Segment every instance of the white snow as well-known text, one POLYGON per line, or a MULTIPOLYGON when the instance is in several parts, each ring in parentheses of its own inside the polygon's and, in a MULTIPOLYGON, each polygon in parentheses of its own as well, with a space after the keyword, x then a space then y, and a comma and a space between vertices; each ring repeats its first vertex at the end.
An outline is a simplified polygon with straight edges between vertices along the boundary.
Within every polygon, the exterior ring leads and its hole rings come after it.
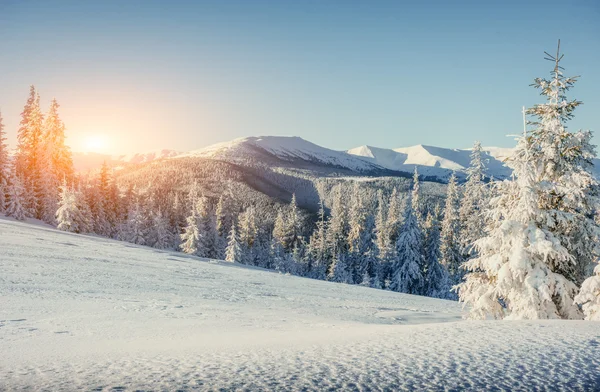
POLYGON ((600 323, 579 321, 461 321, 458 303, 354 286, 312 280, 216 261, 207 261, 172 251, 162 251, 95 237, 72 234, 40 226, 0 219, 0 390, 307 390, 341 389, 346 390, 596 390, 600 388, 600 323))

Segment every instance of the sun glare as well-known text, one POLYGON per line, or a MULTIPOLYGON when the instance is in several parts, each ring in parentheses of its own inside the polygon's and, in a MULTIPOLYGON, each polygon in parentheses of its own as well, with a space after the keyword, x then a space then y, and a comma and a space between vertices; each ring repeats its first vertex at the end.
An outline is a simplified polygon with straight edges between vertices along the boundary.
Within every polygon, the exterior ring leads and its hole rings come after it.
POLYGON ((86 138, 84 142, 84 147, 87 152, 104 152, 107 146, 107 141, 105 137, 101 135, 91 135, 86 138))

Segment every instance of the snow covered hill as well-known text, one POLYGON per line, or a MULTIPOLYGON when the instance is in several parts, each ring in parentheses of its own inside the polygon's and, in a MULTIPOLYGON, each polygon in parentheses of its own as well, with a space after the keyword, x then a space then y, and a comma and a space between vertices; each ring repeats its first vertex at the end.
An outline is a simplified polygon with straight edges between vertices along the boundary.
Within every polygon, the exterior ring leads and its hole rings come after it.
POLYGON ((94 237, 67 233, 0 218, 0 390, 113 390, 480 390, 598 390, 600 386, 600 323, 578 321, 470 322, 460 320, 461 309, 457 303, 366 288, 300 278, 223 262, 203 260, 172 251, 162 251, 94 237))

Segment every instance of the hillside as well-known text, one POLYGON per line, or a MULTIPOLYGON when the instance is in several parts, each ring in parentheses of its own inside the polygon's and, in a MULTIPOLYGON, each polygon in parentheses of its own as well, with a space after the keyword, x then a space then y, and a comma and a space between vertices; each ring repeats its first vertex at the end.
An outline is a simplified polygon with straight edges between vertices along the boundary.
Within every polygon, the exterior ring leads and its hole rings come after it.
POLYGON ((60 232, 50 228, 0 219, 0 338, 2 349, 0 360, 0 390, 233 390, 322 390, 326 389, 361 390, 485 390, 594 390, 600 388, 600 356, 596 355, 600 340, 597 323, 568 321, 478 322, 461 321, 459 303, 289 276, 223 262, 204 260, 174 252, 157 250, 94 237, 60 232))

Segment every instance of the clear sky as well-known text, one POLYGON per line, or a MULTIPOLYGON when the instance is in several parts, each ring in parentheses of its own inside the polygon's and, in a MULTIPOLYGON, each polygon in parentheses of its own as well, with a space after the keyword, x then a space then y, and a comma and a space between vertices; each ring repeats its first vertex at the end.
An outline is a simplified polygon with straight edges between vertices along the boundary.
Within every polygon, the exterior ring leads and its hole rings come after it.
POLYGON ((15 144, 19 118, 31 83, 39 89, 45 111, 52 96, 59 100, 69 142, 74 150, 100 148, 101 142, 89 142, 90 138, 105 139, 105 149, 115 153, 140 152, 163 148, 190 150, 241 136, 296 135, 333 149, 345 149, 365 144, 390 148, 419 144, 430 144, 445 147, 469 147, 476 138, 485 145, 512 146, 513 140, 504 136, 522 130, 521 107, 540 101, 536 91, 528 86, 535 76, 547 76, 552 64, 543 60, 543 51, 554 51, 558 37, 562 40, 567 73, 583 75, 571 96, 585 101, 570 126, 600 131, 600 2, 594 0, 554 1, 329 1, 325 0, 103 1, 0 0, 0 104, 11 146, 15 144))

